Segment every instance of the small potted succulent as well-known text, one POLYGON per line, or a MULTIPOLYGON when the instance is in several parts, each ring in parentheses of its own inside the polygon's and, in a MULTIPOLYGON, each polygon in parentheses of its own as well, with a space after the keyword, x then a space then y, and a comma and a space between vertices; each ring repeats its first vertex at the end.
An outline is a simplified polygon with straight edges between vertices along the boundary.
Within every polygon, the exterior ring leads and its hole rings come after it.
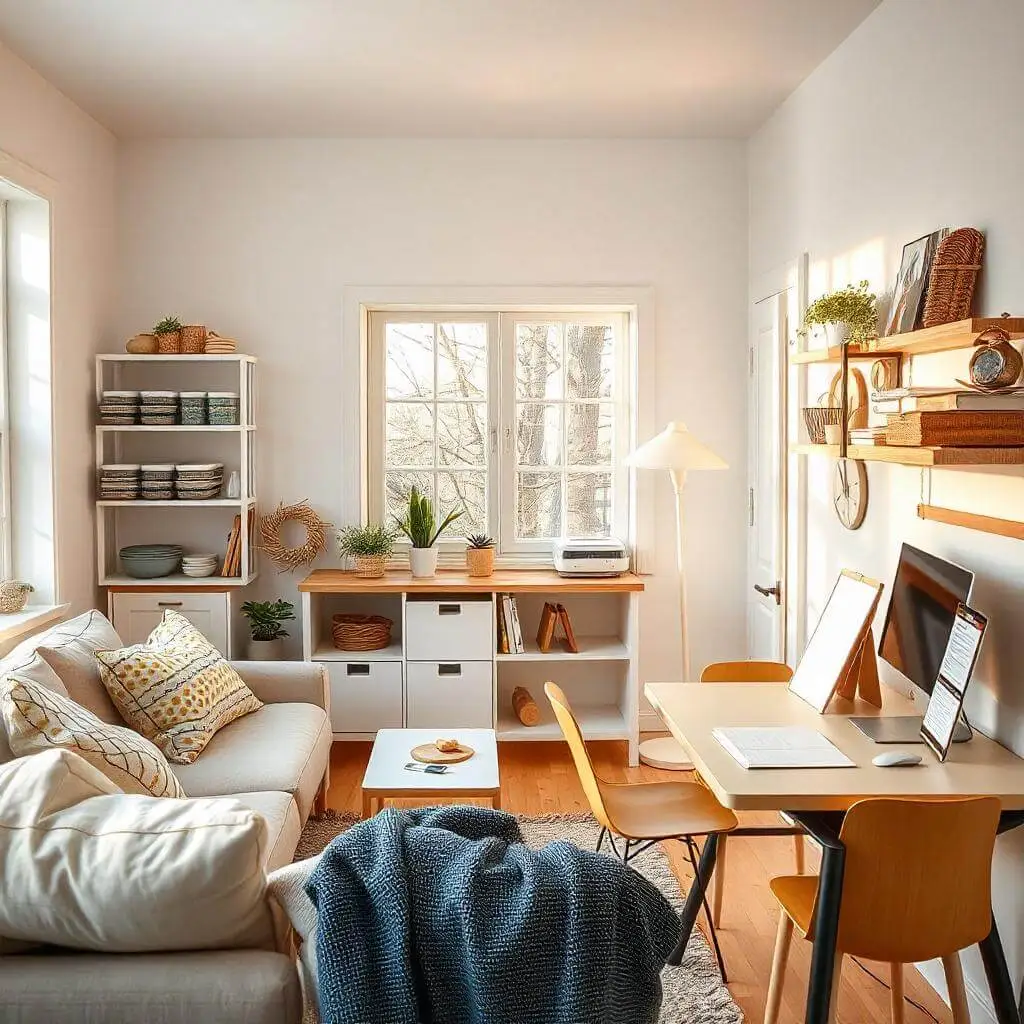
POLYGON ((467 561, 468 575, 472 577, 489 577, 494 573, 495 543, 492 538, 484 534, 472 534, 467 537, 467 561))
POLYGON ((404 518, 393 517, 402 533, 408 538, 412 545, 410 552, 410 566, 413 577, 422 578, 432 577, 436 574, 437 560, 436 542, 443 531, 462 515, 464 510, 451 510, 438 527, 430 500, 414 486, 410 491, 407 511, 404 518))
POLYGON ((247 655, 250 660, 259 661, 271 661, 280 660, 283 654, 283 639, 289 635, 282 625, 283 621, 295 620, 294 605, 279 598, 275 601, 263 602, 246 602, 241 607, 241 612, 249 621, 251 638, 247 648, 247 655))
POLYGON ((176 354, 180 352, 182 323, 176 316, 169 316, 161 319, 155 324, 152 332, 157 338, 158 352, 162 354, 176 354))
POLYGON ((827 347, 838 347, 846 343, 862 344, 877 337, 878 320, 876 296, 868 290, 868 281, 864 280, 855 286, 851 285, 820 297, 809 306, 805 314, 803 325, 804 333, 814 327, 822 327, 827 347))
POLYGON ((355 576, 366 578, 379 578, 385 575, 387 562, 392 553, 397 533, 382 523, 373 523, 362 526, 350 526, 339 532, 338 537, 339 550, 342 556, 350 557, 355 561, 355 576))

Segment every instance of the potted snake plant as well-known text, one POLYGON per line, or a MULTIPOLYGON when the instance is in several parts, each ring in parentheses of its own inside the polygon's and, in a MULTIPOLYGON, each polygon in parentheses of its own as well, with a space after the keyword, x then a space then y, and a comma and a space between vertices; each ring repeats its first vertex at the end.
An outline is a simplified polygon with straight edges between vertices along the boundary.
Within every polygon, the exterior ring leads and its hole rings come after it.
POLYGON ((436 543, 440 535, 457 519, 462 515, 464 510, 450 510, 438 527, 430 500, 414 486, 410 491, 407 510, 403 519, 393 516, 400 530, 411 541, 410 558, 410 566, 413 577, 420 578, 430 578, 436 574, 437 562, 437 550, 436 543))

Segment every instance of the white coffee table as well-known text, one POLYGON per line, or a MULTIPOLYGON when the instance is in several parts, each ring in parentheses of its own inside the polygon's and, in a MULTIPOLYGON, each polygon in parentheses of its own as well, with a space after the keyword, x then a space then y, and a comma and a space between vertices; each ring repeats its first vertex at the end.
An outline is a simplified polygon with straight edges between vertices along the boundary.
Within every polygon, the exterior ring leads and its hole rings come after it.
POLYGON ((500 808, 500 784, 495 731, 490 729, 464 729, 448 730, 436 729, 381 729, 377 733, 362 783, 362 816, 369 819, 375 812, 375 800, 380 810, 385 799, 414 799, 425 798, 457 801, 464 798, 489 798, 494 809, 500 808), (474 749, 476 753, 469 760, 449 766, 445 774, 430 774, 405 770, 404 766, 413 761, 410 752, 414 747, 449 735, 474 749))

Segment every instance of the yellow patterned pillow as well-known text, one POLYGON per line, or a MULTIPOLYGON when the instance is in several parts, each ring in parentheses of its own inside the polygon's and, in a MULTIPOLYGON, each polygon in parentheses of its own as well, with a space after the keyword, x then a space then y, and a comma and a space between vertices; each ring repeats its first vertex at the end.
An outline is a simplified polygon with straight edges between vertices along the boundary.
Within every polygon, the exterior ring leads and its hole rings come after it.
POLYGON ((126 793, 148 796, 182 798, 186 795, 163 755, 153 744, 128 728, 107 724, 66 696, 49 689, 14 671, 3 682, 0 709, 13 753, 19 757, 55 748, 63 748, 76 753, 126 793))
POLYGON ((97 651, 103 683, 120 713, 130 726, 154 742, 172 763, 192 764, 220 728, 263 706, 209 640, 181 614, 169 611, 145 643, 113 651, 97 651))

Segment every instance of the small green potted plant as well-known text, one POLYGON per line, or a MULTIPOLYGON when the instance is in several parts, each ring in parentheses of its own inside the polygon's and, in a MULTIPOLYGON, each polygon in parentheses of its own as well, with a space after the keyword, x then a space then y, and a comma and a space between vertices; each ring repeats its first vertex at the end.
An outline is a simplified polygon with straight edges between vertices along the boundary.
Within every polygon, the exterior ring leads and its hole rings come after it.
POLYGON ((878 315, 875 295, 868 290, 868 281, 864 280, 857 285, 849 285, 844 288, 824 295, 811 303, 804 316, 803 329, 805 333, 813 327, 822 327, 827 347, 838 347, 846 343, 863 344, 877 337, 878 315))
POLYGON ((176 354, 180 352, 181 342, 181 331, 183 326, 179 318, 175 316, 167 316, 158 321, 154 326, 152 333, 157 337, 158 352, 162 354, 176 354))
POLYGON ((443 531, 462 515, 464 510, 450 510, 438 527, 430 500, 414 486, 409 493, 408 508, 403 519, 393 516, 400 530, 408 538, 412 545, 410 552, 410 566, 413 577, 422 578, 432 577, 436 574, 437 560, 436 542, 443 531))
POLYGON ((388 560, 392 554, 397 532, 381 523, 371 523, 361 526, 350 526, 339 532, 338 541, 340 555, 353 558, 355 565, 355 575, 364 578, 377 578, 384 577, 388 560))
POLYGON ((494 573, 495 543, 492 538, 484 534, 472 534, 467 537, 467 563, 468 575, 472 577, 489 577, 494 573))
POLYGON ((249 621, 251 638, 247 648, 247 655, 250 660, 259 661, 269 661, 280 660, 283 654, 283 639, 289 635, 282 625, 284 621, 295 620, 294 605, 279 598, 273 601, 259 602, 246 602, 241 607, 241 612, 249 621))

